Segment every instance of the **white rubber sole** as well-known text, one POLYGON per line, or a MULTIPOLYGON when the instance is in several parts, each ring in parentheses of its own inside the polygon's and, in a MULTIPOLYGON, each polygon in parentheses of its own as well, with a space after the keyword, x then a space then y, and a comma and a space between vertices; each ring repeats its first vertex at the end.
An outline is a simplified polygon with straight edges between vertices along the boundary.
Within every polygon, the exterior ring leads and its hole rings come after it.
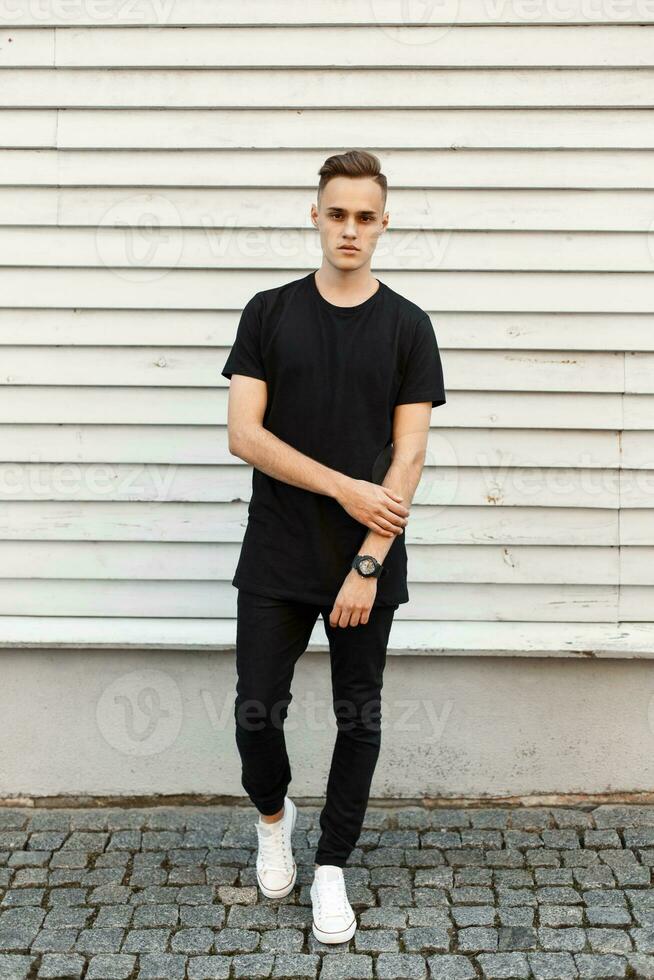
POLYGON ((357 926, 356 918, 354 918, 351 924, 344 930, 337 932, 324 932, 317 927, 314 920, 312 927, 312 932, 316 939, 325 944, 335 944, 348 941, 355 933, 357 926))
MULTIPOLYGON (((282 898, 287 896, 293 889, 295 885, 297 877, 297 866, 294 860, 293 867, 293 873, 289 884, 280 889, 275 890, 265 887, 261 882, 257 869, 257 877, 258 887, 265 896, 269 898, 282 898)), ((291 836, 295 827, 297 818, 297 809, 293 801, 289 798, 288 802, 292 808, 291 836)))

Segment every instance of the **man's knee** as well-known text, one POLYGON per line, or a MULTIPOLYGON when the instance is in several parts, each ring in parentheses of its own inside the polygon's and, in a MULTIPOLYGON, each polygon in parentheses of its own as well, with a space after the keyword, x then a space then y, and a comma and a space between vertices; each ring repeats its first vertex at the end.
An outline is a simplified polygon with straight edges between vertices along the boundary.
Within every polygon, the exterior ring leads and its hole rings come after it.
POLYGON ((377 736, 381 731, 381 701, 378 694, 363 700, 342 697, 334 700, 333 706, 338 730, 356 737, 377 736))
POLYGON ((288 713, 288 707, 292 699, 292 695, 275 701, 268 701, 254 697, 247 698, 237 694, 234 707, 234 715, 237 727, 243 731, 250 732, 262 731, 268 729, 282 729, 288 713))

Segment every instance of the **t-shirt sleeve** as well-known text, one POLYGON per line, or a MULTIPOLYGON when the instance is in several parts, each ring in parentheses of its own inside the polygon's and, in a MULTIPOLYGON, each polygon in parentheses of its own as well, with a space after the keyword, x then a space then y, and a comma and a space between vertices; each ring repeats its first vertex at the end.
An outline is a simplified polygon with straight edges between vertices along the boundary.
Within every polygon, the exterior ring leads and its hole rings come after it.
POLYGON ((245 375, 266 381, 266 377, 261 347, 261 306, 259 298, 259 294, 255 294, 248 302, 243 309, 237 329, 235 340, 221 373, 225 377, 230 379, 233 373, 245 375))
POLYGON ((429 316, 425 315, 416 325, 404 374, 395 402, 397 404, 431 401, 433 407, 445 404, 446 400, 442 365, 435 333, 429 316))

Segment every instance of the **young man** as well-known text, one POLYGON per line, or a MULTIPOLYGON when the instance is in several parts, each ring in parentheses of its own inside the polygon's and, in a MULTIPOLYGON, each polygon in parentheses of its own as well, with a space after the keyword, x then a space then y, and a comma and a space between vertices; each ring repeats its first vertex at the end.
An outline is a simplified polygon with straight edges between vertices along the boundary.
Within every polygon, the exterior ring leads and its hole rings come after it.
POLYGON ((311 892, 314 936, 324 943, 347 942, 357 927, 347 896, 342 869, 359 839, 381 743, 381 692, 388 639, 396 608, 408 600, 404 530, 424 462, 432 407, 446 403, 442 367, 433 327, 425 311, 371 275, 370 263, 378 240, 388 225, 387 184, 376 155, 356 149, 327 159, 321 168, 316 205, 311 206, 311 222, 319 231, 323 257, 320 269, 283 285, 256 293, 243 309, 234 344, 221 374, 231 379, 228 415, 229 451, 254 466, 246 532, 232 584, 238 588, 236 739, 242 762, 242 784, 258 811, 257 881, 267 897, 284 897, 294 888, 297 872, 290 841, 298 812, 287 794, 291 771, 283 733, 295 664, 306 648, 318 616, 322 616, 330 650, 332 694, 338 732, 330 768, 311 892))

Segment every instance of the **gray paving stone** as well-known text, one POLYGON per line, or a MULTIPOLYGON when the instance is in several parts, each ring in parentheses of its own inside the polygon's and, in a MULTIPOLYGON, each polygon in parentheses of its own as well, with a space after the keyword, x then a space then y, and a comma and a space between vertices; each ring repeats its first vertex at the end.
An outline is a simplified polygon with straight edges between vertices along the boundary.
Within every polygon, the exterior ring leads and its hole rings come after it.
POLYGON ((493 928, 477 927, 472 926, 463 928, 458 931, 457 938, 458 946, 460 951, 467 952, 496 951, 498 947, 498 930, 493 928))
POLYGON ((460 927, 473 926, 493 926, 495 922, 496 910, 492 905, 480 905, 478 906, 453 906, 451 909, 451 915, 456 925, 460 927))
POLYGON ((214 942, 214 934, 212 930, 208 928, 188 928, 186 929, 181 929, 174 933, 171 939, 171 949, 175 952, 198 955, 197 954, 210 952, 214 942))
POLYGON ((632 919, 631 913, 626 908, 612 908, 600 906, 596 907, 591 907, 586 909, 586 917, 590 926, 630 926, 632 919))
POLYGON ((497 911, 497 917, 501 926, 532 926, 535 920, 535 910, 532 908, 525 908, 518 906, 513 907, 499 908, 497 911))
POLYGON ((489 808, 472 809, 469 812, 470 819, 473 827, 479 828, 502 829, 507 829, 510 824, 512 812, 510 808, 489 808))
POLYGON ((518 907, 516 906, 528 906, 537 904, 537 898, 531 890, 522 888, 518 889, 508 888, 501 886, 496 889, 499 905, 518 907))
POLYGON ((214 946, 216 953, 249 953, 254 951, 260 943, 260 934, 258 931, 232 928, 226 928, 221 930, 216 934, 214 946))
POLYGON ((348 953, 326 954, 322 959, 320 975, 320 980, 370 980, 373 976, 373 960, 370 956, 348 953))
POLYGON ((593 952, 604 953, 622 953, 631 952, 633 948, 633 943, 631 938, 628 933, 618 929, 612 928, 588 928, 587 933, 588 941, 593 952))
POLYGON ((591 890, 583 892, 582 896, 584 903, 588 906, 592 906, 627 907, 627 902, 623 891, 616 889, 598 890, 591 890))
POLYGON ((398 935, 396 931, 388 929, 373 929, 361 930, 357 928, 354 937, 354 944, 357 952, 379 953, 387 951, 399 951, 399 946, 398 935))
POLYGON ((399 829, 409 829, 424 830, 431 828, 431 815, 430 811, 421 807, 405 807, 399 810, 397 821, 399 829))
POLYGON ((188 980, 227 980, 230 975, 231 961, 228 956, 211 955, 192 957, 188 960, 187 973, 188 980))
POLYGON ((423 957, 415 954, 391 953, 381 953, 376 962, 376 973, 380 980, 422 980, 427 977, 427 966, 423 957))
MULTIPOLYGON (((539 910, 540 926, 556 927, 573 926, 581 926, 583 922, 584 911, 582 907, 572 906, 542 905, 539 910)), ((602 913, 608 910, 602 909, 602 913)))
POLYGON ((358 917, 358 928, 380 928, 395 929, 404 928, 407 923, 407 909, 392 907, 379 908, 375 907, 361 911, 358 917))
POLYGON ((645 953, 654 953, 654 927, 648 927, 644 928, 634 928, 629 932, 634 942, 637 951, 645 953))
POLYGON ((438 951, 447 952, 450 948, 450 938, 446 927, 434 928, 436 927, 418 927, 404 930, 402 935, 405 952, 426 952, 438 951))
MULTIPOLYGON (((60 929, 75 928, 79 930, 83 929, 94 914, 94 910, 76 906, 59 906, 48 911, 43 922, 43 929, 60 929)), ((113 925, 116 923, 106 923, 113 925)))
POLYGON ((576 964, 571 954, 564 952, 544 953, 540 951, 526 954, 535 980, 571 980, 578 976, 576 964))
POLYGON ((205 926, 218 929, 224 925, 226 917, 226 911, 223 905, 217 905, 185 906, 183 905, 178 908, 180 924, 185 927, 201 927, 205 926))
POLYGON ((654 980, 654 956, 648 956, 647 954, 634 953, 626 955, 627 961, 634 975, 645 980, 654 980))
POLYGON ((0 954, 0 980, 26 980, 30 972, 34 957, 23 955, 0 954))
POLYGON ((130 910, 133 914, 131 922, 134 929, 153 927, 176 927, 179 921, 179 906, 171 904, 169 905, 145 905, 130 910))
POLYGON ((575 955, 575 960, 580 978, 619 978, 626 975, 627 962, 626 958, 614 955, 585 954, 580 953, 575 955))
POLYGON ((7 891, 2 899, 0 905, 1 909, 28 906, 41 906, 45 895, 45 889, 39 888, 24 888, 7 891))
POLYGON ((543 950, 578 952, 583 951, 586 944, 586 934, 584 929, 576 927, 566 927, 558 928, 542 927, 538 929, 538 937, 539 943, 543 950))
POLYGON ((521 828, 527 830, 539 830, 551 827, 554 823, 554 817, 551 809, 544 807, 527 807, 523 808, 513 808, 510 812, 510 821, 511 827, 517 829, 521 828))
POLYGON ((251 978, 254 980, 271 976, 275 957, 273 954, 243 954, 234 957, 232 962, 233 976, 236 978, 251 978))
POLYGON ((526 978, 530 976, 530 970, 526 954, 519 952, 493 954, 487 953, 478 955, 477 961, 481 968, 484 977, 493 978, 526 978))
POLYGON ((305 978, 315 978, 318 974, 320 958, 316 953, 281 953, 276 955, 272 975, 273 977, 294 978, 292 977, 305 978))
POLYGON ((132 975, 136 959, 135 955, 122 954, 100 954, 91 958, 87 972, 84 980, 128 980, 132 975))
POLYGON ((81 955, 77 954, 68 955, 55 953, 46 953, 42 958, 38 973, 38 978, 69 978, 81 978, 85 966, 85 960, 81 955))
POLYGON ((184 980, 186 969, 186 956, 179 954, 153 953, 139 956, 139 969, 138 976, 139 980, 184 980))
POLYGON ((169 929, 156 928, 142 930, 134 929, 128 931, 120 951, 131 953, 143 953, 141 954, 164 952, 166 948, 171 934, 169 929))
POLYGON ((75 929, 62 928, 54 930, 46 929, 40 932, 35 938, 31 947, 31 952, 36 953, 67 953, 73 951, 75 945, 79 930, 75 929))
POLYGON ((434 980, 472 980, 477 977, 477 973, 471 961, 464 956, 457 954, 440 954, 429 957, 428 962, 430 973, 430 977, 434 980))
POLYGON ((526 965, 535 980, 587 976, 652 976, 654 956, 654 807, 471 807, 369 806, 364 829, 345 870, 348 894, 357 914, 358 928, 352 941, 329 948, 312 936, 310 888, 321 807, 301 807, 293 842, 299 869, 297 888, 280 903, 265 898, 256 887, 254 809, 250 806, 93 808, 0 811, 0 959, 33 979, 55 957, 74 957, 84 979, 112 980, 112 969, 129 980, 148 975, 191 980, 264 976, 346 976, 418 975, 439 977, 520 976, 526 965))
POLYGON ((516 926, 504 926, 499 929, 498 948, 499 951, 513 951, 537 949, 537 932, 535 928, 527 926, 514 925, 516 926))
POLYGON ((304 936, 302 932, 296 929, 285 928, 265 931, 261 937, 261 952, 286 953, 301 952, 304 944, 304 936))
POLYGON ((111 928, 94 928, 83 930, 78 936, 76 943, 76 951, 87 954, 110 953, 119 952, 125 932, 122 928, 111 928))

